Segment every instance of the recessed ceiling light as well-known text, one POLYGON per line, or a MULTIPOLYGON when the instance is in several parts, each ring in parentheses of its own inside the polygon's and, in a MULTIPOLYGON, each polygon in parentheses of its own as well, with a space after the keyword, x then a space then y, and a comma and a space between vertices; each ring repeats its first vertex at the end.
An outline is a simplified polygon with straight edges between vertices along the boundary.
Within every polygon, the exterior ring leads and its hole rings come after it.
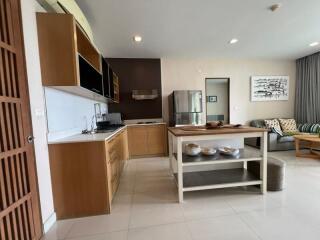
POLYGON ((133 38, 135 42, 141 42, 142 41, 142 37, 138 35, 135 35, 137 36, 133 36, 135 37, 133 38))
POLYGON ((273 12, 277 11, 281 6, 281 4, 275 4, 271 6, 270 5, 270 10, 273 12))
POLYGON ((234 38, 235 39, 231 39, 229 42, 230 44, 234 44, 238 42, 238 39, 234 38))
POLYGON ((319 42, 314 42, 308 45, 311 47, 313 47, 319 45, 319 42))

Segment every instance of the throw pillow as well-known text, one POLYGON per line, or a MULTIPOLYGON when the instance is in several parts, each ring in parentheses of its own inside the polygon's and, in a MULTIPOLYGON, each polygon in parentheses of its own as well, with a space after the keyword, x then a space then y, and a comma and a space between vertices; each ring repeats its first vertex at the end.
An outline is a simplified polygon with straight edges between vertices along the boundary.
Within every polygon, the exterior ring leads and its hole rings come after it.
POLYGON ((271 120, 264 120, 265 124, 266 127, 271 130, 275 131, 279 134, 282 134, 282 131, 278 120, 277 119, 273 119, 271 120))
POLYGON ((271 129, 272 132, 277 134, 282 137, 283 135, 283 133, 280 129, 280 131, 277 129, 273 127, 271 129))
POLYGON ((298 132, 296 121, 293 119, 279 119, 281 127, 284 133, 285 132, 298 132))
POLYGON ((300 132, 311 133, 318 133, 320 129, 320 124, 314 124, 306 123, 304 124, 299 124, 298 129, 300 132))

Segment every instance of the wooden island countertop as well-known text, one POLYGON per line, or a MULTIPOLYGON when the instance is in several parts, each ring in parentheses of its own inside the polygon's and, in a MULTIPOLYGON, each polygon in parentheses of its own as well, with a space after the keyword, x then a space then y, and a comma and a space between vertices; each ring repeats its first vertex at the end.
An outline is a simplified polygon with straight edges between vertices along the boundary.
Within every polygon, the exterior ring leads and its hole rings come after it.
POLYGON ((227 127, 212 129, 205 129, 205 126, 187 126, 185 127, 169 127, 168 130, 170 132, 175 136, 177 137, 186 136, 191 136, 208 135, 229 134, 245 133, 262 132, 267 132, 267 129, 251 127, 247 126, 235 127, 227 127))

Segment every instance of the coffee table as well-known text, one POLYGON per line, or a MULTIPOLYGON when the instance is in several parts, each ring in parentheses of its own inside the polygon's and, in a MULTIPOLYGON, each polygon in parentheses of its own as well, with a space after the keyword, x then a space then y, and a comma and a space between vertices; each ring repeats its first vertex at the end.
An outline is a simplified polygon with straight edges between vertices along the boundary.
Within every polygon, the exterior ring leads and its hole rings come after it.
POLYGON ((296 154, 297 157, 302 157, 311 158, 320 159, 320 140, 319 135, 295 135, 294 138, 295 138, 296 154), (303 145, 303 147, 309 149, 309 153, 302 153, 301 150, 301 145, 303 145))

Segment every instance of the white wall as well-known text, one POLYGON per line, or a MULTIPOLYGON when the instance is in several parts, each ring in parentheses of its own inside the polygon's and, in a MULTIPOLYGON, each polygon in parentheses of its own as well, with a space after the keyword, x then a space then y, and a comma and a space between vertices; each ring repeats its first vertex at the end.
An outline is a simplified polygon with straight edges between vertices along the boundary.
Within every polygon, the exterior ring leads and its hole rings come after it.
POLYGON ((43 11, 40 5, 34 0, 21 0, 22 15, 25 49, 29 90, 30 97, 33 132, 35 139, 34 146, 35 144, 35 150, 37 169, 39 187, 42 218, 44 223, 48 222, 52 215, 54 219, 54 211, 51 181, 48 152, 47 139, 47 123, 45 113, 45 104, 43 90, 41 82, 41 77, 37 35, 36 18, 35 11, 43 11))
MULTIPOLYGON (((94 116, 94 104, 98 102, 77 96, 51 88, 45 88, 45 93, 47 112, 48 124, 48 128, 49 132, 48 137, 49 140, 55 140, 55 139, 75 134, 81 133, 82 130, 86 129, 90 130, 92 117, 94 116)), ((104 103, 100 103, 102 113, 107 112, 107 105, 104 103)))
MULTIPOLYGON (((161 60, 162 82, 163 104, 163 116, 166 121, 168 120, 168 95, 174 90, 202 90, 205 97, 205 78, 230 78, 230 122, 243 124, 253 119, 262 118, 285 117, 293 117, 294 113, 295 69, 295 61, 267 60, 226 60, 204 59, 185 59, 163 58, 161 60), (254 75, 289 75, 290 79, 290 84, 289 101, 255 102, 250 102, 250 77, 254 75)), ((205 123, 205 112, 202 119, 205 123)), ((205 104, 205 98, 203 98, 203 104, 205 104)))

